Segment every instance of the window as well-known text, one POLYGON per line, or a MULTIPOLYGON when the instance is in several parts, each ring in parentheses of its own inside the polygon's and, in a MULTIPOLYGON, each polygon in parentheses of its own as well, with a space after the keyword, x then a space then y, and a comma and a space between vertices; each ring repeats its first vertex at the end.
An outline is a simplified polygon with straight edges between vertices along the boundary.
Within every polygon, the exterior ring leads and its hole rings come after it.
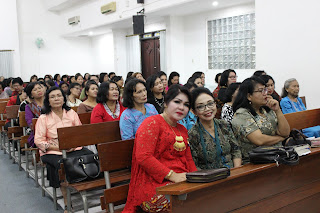
POLYGON ((248 14, 213 20, 208 21, 207 25, 208 27, 208 69, 255 69, 256 65, 255 60, 256 55, 255 46, 255 15, 254 13, 248 14))

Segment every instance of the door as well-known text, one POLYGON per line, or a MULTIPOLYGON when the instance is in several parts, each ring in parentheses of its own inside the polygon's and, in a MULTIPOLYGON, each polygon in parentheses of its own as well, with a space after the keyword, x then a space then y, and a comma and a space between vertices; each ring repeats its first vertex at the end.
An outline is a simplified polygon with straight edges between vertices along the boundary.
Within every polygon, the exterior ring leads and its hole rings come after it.
POLYGON ((142 40, 141 43, 141 50, 142 58, 141 56, 142 64, 142 74, 145 79, 146 79, 150 76, 155 74, 160 71, 160 45, 159 38, 154 38, 152 39, 142 40))

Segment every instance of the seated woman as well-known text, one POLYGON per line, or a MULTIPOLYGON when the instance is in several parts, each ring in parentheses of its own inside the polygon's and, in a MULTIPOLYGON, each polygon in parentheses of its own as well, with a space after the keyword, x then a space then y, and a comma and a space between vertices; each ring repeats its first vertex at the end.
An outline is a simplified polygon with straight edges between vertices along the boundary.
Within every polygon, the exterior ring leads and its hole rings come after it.
POLYGON ((0 99, 8 99, 9 97, 9 96, 4 90, 4 86, 5 88, 4 84, 5 86, 4 82, 0 82, 0 99))
POLYGON ((146 82, 147 92, 147 102, 153 105, 156 109, 158 113, 161 113, 164 101, 164 87, 162 82, 160 78, 156 75, 149 76, 146 82))
POLYGON ((192 156, 197 167, 201 169, 211 169, 225 167, 231 168, 241 166, 241 153, 239 145, 234 135, 230 124, 226 121, 214 118, 217 110, 212 93, 206 88, 197 88, 192 91, 193 100, 191 106, 198 119, 196 123, 189 131, 189 141, 192 153, 192 156))
MULTIPOLYGON (((197 118, 196 117, 192 111, 193 110, 189 110, 189 111, 186 117, 185 117, 179 121, 177 122, 183 125, 187 130, 189 130, 193 127, 196 122, 197 118)), ((199 88, 198 87, 195 83, 189 82, 184 85, 184 87, 185 87, 189 90, 190 94, 195 88, 199 88)))
POLYGON ((78 99, 80 95, 81 91, 81 87, 79 83, 71 83, 69 87, 69 90, 67 94, 67 106, 71 107, 75 107, 79 106, 82 102, 82 101, 78 99))
POLYGON ((144 120, 148 117, 153 115, 157 115, 158 113, 154 106, 145 102, 147 102, 147 93, 146 88, 144 82, 138 79, 133 79, 127 83, 124 89, 123 106, 128 108, 121 114, 120 120, 120 128, 121 136, 122 140, 126 140, 135 138, 136 131, 144 120))
POLYGON ((301 98, 298 97, 299 91, 299 84, 295 78, 292 78, 285 81, 283 90, 282 91, 282 99, 280 103, 280 105, 284 114, 301 111, 307 110, 303 103, 301 99, 301 98))
POLYGON ((161 71, 156 74, 159 76, 159 77, 163 85, 163 88, 166 88, 168 84, 167 76, 165 72, 161 71))
POLYGON ((221 73, 218 73, 215 77, 215 81, 218 85, 213 92, 213 96, 215 100, 217 100, 219 91, 220 89, 220 83, 221 77, 221 73))
POLYGON ((119 88, 120 90, 120 100, 122 101, 124 86, 123 88, 124 82, 124 81, 122 77, 123 76, 114 76, 111 80, 115 82, 119 88))
POLYGON ((25 106, 25 118, 28 125, 31 130, 28 140, 28 143, 30 147, 35 147, 34 140, 34 129, 32 125, 32 119, 35 118, 39 118, 41 114, 41 110, 43 106, 44 101, 45 91, 44 86, 39 82, 31 82, 26 88, 26 92, 31 102, 25 106))
POLYGON ((98 86, 96 82, 91 80, 89 80, 86 85, 84 89, 85 89, 85 96, 87 97, 86 101, 85 101, 81 103, 80 104, 77 110, 77 112, 78 114, 83 113, 92 112, 93 108, 97 105, 96 99, 98 91, 98 86))
POLYGON ((225 93, 225 99, 226 103, 223 105, 221 113, 221 119, 223 119, 226 121, 231 122, 233 118, 234 113, 232 107, 233 104, 237 95, 239 88, 241 84, 242 83, 232 83, 227 89, 225 93))
MULTIPOLYGON (((299 84, 296 79, 292 78, 285 81, 283 90, 282 91, 282 98, 280 104, 282 111, 284 114, 302 111, 306 111, 306 108, 302 101, 298 96, 299 92, 299 84)), ((308 128, 302 130, 302 132, 308 137, 320 137, 320 126, 316 126, 308 128)))
POLYGON ((278 101, 267 96, 268 91, 263 80, 257 77, 252 77, 243 81, 240 87, 235 101, 233 105, 233 109, 235 113, 232 121, 232 125, 235 135, 241 144, 242 159, 244 164, 249 162, 248 152, 259 146, 281 146, 281 142, 290 134, 290 127, 281 110, 278 101))
MULTIPOLYGON (((237 76, 235 71, 230 69, 226 70, 221 74, 220 86, 220 89, 218 95, 218 101, 221 103, 225 103, 225 92, 229 85, 237 82, 237 76)), ((221 105, 222 107, 222 104, 221 105)))
MULTIPOLYGON (((281 98, 275 90, 275 83, 274 79, 270 76, 265 74, 266 75, 261 75, 260 77, 265 83, 266 87, 268 90, 268 95, 272 96, 272 98, 276 99, 279 103, 281 99, 281 98)), ((281 106, 281 103, 280 104, 281 106)))
POLYGON ((121 104, 119 100, 120 98, 120 91, 116 83, 112 81, 107 81, 109 82, 105 82, 101 83, 97 96, 97 104, 92 111, 91 116, 91 123, 98 123, 110 121, 120 120, 120 117, 122 113, 126 108, 121 104))
MULTIPOLYGON (((39 151, 42 161, 46 163, 47 171, 47 178, 49 181, 50 186, 56 188, 60 187, 64 200, 66 206, 67 200, 67 195, 66 188, 60 185, 58 170, 60 167, 60 159, 62 159, 62 153, 59 147, 57 128, 81 125, 81 123, 77 113, 70 109, 66 104, 67 100, 63 92, 60 88, 54 86, 49 89, 46 93, 44 101, 44 114, 39 117, 36 125, 36 129, 34 141, 36 145, 40 150, 39 151)), ((92 154, 92 152, 86 149, 87 148, 77 147, 77 148, 69 150, 66 157, 71 157, 80 156, 88 154, 92 154)), ((66 207, 64 212, 67 212, 66 207)))
POLYGON ((192 76, 194 77, 190 77, 187 82, 189 83, 193 83, 197 85, 197 87, 203 87, 201 76, 192 76))
POLYGON ((62 81, 59 86, 63 91, 65 95, 67 95, 69 88, 69 84, 66 82, 62 81))
POLYGON ((175 84, 179 84, 179 80, 180 76, 178 72, 173 71, 173 72, 170 73, 168 81, 168 85, 169 86, 165 87, 165 91, 169 91, 168 90, 170 86, 175 84))
POLYGON ((136 134, 132 158, 132 163, 131 178, 126 206, 123 213, 134 212, 140 206, 145 212, 163 212, 169 210, 169 201, 162 195, 156 195, 156 188, 167 184, 181 182, 186 180, 186 173, 197 170, 192 158, 189 146, 187 142, 188 138, 187 130, 181 125, 176 122, 186 116, 189 110, 189 106, 191 98, 188 90, 184 87, 180 85, 173 85, 169 89, 164 102, 164 111, 162 114, 149 117, 141 124, 136 134))

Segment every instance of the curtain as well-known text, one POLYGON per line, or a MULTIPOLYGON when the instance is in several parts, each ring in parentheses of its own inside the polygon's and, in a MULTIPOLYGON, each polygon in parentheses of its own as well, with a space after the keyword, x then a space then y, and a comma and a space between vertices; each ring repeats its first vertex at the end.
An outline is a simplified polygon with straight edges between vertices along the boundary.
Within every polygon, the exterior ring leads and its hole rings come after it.
POLYGON ((130 36, 126 38, 127 52, 127 72, 131 71, 134 72, 141 72, 141 49, 139 35, 133 35, 135 36, 130 36))
POLYGON ((14 52, 10 50, 0 50, 0 75, 5 77, 6 78, 12 77, 13 75, 13 56, 14 52))
POLYGON ((160 66, 162 72, 163 70, 166 74, 167 69, 166 68, 166 31, 160 31, 160 66))

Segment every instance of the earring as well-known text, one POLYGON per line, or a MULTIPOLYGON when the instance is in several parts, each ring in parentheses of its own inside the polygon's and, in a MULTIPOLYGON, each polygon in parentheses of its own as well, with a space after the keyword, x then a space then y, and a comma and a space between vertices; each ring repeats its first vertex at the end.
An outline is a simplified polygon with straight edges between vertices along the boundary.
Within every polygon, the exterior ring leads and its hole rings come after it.
POLYGON ((250 106, 252 103, 250 100, 249 102, 250 106))

